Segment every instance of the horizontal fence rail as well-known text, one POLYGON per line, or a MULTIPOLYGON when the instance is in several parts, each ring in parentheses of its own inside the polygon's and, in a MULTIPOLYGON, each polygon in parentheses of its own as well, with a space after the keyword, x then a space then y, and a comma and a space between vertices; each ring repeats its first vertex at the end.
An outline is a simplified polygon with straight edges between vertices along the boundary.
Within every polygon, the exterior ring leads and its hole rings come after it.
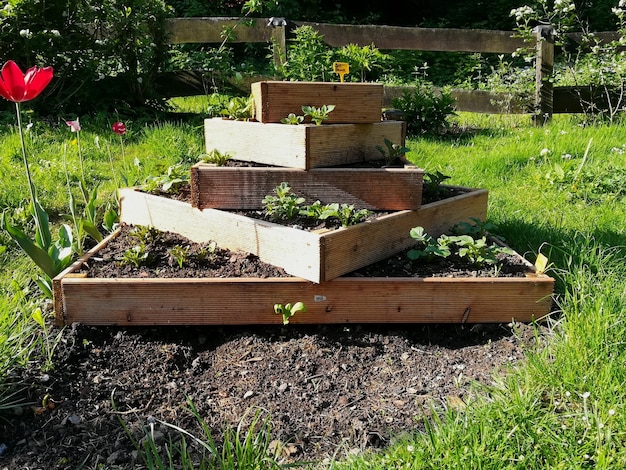
MULTIPOLYGON (((571 113, 582 112, 581 97, 595 95, 592 89, 554 88, 548 79, 552 72, 554 57, 554 40, 552 27, 542 27, 537 30, 533 44, 527 44, 512 31, 503 31, 405 27, 370 25, 340 25, 286 20, 281 18, 265 18, 203 17, 199 18, 175 18, 167 20, 167 31, 170 44, 219 44, 225 41, 224 32, 229 31, 227 42, 232 43, 270 43, 275 45, 274 61, 278 66, 284 60, 288 42, 295 28, 302 26, 310 26, 322 35, 325 43, 333 47, 341 47, 350 44, 361 46, 373 45, 380 50, 410 50, 446 52, 511 53, 525 46, 534 48, 536 63, 535 96, 531 103, 524 106, 519 98, 512 98, 511 94, 474 90, 452 90, 452 95, 456 100, 457 110, 484 113, 532 113, 540 123, 550 118, 553 113, 571 113)), ((205 73, 198 71, 182 71, 161 74, 157 79, 156 88, 167 97, 184 96, 207 93, 210 87, 205 73)), ((250 83, 274 78, 257 76, 237 81, 232 77, 223 77, 232 85, 246 91, 250 91, 250 83)), ((395 97, 412 88, 385 86, 384 106, 389 107, 395 97)), ((607 42, 619 38, 616 32, 604 32, 595 34, 600 42, 607 42)), ((581 43, 581 34, 571 33, 567 37, 574 48, 581 43)))

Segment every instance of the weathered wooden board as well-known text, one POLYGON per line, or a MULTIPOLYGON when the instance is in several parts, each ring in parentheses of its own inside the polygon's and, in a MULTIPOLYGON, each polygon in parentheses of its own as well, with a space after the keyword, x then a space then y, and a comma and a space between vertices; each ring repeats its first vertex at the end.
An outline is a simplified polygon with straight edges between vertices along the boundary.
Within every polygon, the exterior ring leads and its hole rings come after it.
POLYGON ((318 283, 333 279, 351 271, 388 257, 409 247, 413 242, 408 233, 412 227, 422 226, 434 237, 447 231, 451 225, 471 218, 486 219, 488 190, 471 190, 458 196, 421 206, 418 210, 399 211, 353 226, 336 230, 309 232, 216 209, 195 209, 191 204, 123 188, 120 192, 121 221, 129 224, 154 226, 159 229, 176 232, 196 242, 216 241, 220 246, 233 250, 240 250, 256 254, 262 261, 281 267, 290 274, 318 283))
POLYGON ((257 121, 264 123, 279 123, 291 113, 298 115, 303 115, 302 106, 311 106, 320 107, 326 105, 335 105, 334 109, 328 116, 323 125, 343 123, 375 123, 381 121, 381 115, 383 99, 383 85, 375 83, 306 82, 272 81, 255 82, 251 86, 255 112, 254 116, 257 121))
POLYGON ((281 317, 273 313, 273 304, 303 301, 307 308, 307 313, 297 313, 289 322, 294 324, 351 323, 477 323, 518 321, 523 322, 539 319, 550 312, 554 280, 546 275, 529 274, 526 278, 370 278, 342 277, 319 285, 299 278, 244 279, 122 279, 88 278, 74 275, 76 271, 101 248, 97 247, 53 280, 56 324, 60 326, 78 322, 90 325, 212 325, 281 324, 281 317))
POLYGON ((352 204, 357 208, 363 208, 373 210, 395 210, 418 209, 421 205, 423 170, 416 167, 394 168, 320 168, 305 170, 289 168, 249 167, 218 167, 208 164, 196 164, 191 169, 191 191, 192 205, 199 208, 238 209, 263 209, 262 201, 265 196, 273 194, 273 190, 282 182, 288 182, 294 194, 304 197, 309 203, 319 200, 323 203, 339 203, 352 204))
POLYGON ((379 159, 381 155, 376 147, 380 146, 385 149, 385 138, 393 143, 404 146, 406 134, 406 123, 398 121, 389 121, 370 124, 333 124, 317 126, 313 124, 293 125, 239 121, 212 118, 205 120, 205 138, 207 153, 215 149, 223 153, 229 154, 235 159, 250 162, 302 169, 344 165, 379 159))

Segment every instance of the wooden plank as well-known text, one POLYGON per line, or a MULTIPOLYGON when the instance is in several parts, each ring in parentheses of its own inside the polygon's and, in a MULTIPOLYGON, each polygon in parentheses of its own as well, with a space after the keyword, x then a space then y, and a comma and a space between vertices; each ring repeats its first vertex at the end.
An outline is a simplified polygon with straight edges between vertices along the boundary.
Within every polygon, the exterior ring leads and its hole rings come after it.
POLYGON ((444 28, 418 28, 391 26, 365 25, 326 24, 300 21, 293 21, 295 26, 310 26, 323 35, 324 42, 334 47, 340 47, 350 44, 362 46, 374 45, 379 49, 438 51, 478 52, 501 53, 511 53, 524 46, 524 40, 512 37, 516 32, 510 31, 476 30, 444 28))
POLYGON ((413 245, 413 241, 408 234, 412 227, 422 226, 433 238, 448 232, 452 225, 475 218, 482 220, 486 219, 488 199, 488 190, 474 190, 457 197, 423 205, 417 211, 404 211, 381 217, 374 221, 347 228, 343 230, 329 233, 324 236, 324 280, 330 280, 352 271, 384 259, 413 245))
POLYGON ((296 314, 289 322, 293 324, 354 323, 478 323, 519 321, 524 322, 539 319, 549 313, 554 280, 544 275, 525 278, 481 278, 463 279, 441 278, 343 278, 321 284, 314 284, 297 278, 265 279, 86 279, 67 278, 62 280, 62 317, 65 324, 76 322, 92 325, 211 325, 281 324, 281 317, 273 313, 273 304, 301 301, 305 303, 308 312, 296 314))
POLYGON ((233 43, 260 42, 269 42, 272 37, 272 29, 267 26, 268 20, 261 18, 205 17, 192 17, 188 18, 178 18, 166 19, 166 32, 169 44, 202 43, 214 43, 221 44, 224 40, 224 31, 233 31, 227 42, 233 43))
POLYGON ((303 115, 302 106, 314 106, 319 108, 324 105, 335 105, 335 109, 329 113, 328 118, 323 124, 352 123, 373 123, 381 121, 381 116, 383 92, 383 85, 374 83, 302 82, 272 81, 252 83, 251 89, 255 105, 255 119, 260 122, 267 123, 279 123, 291 113, 298 115, 303 115))
POLYGON ((450 226, 473 217, 482 219, 486 217, 488 192, 484 190, 470 190, 462 195, 429 204, 422 205, 417 211, 401 211, 347 228, 314 233, 214 209, 199 210, 186 203, 143 193, 129 189, 120 190, 121 221, 129 224, 154 226, 159 229, 176 232, 196 242, 216 241, 221 247, 255 253, 262 261, 281 267, 290 274, 315 282, 324 282, 397 253, 412 245, 412 240, 408 235, 410 228, 422 225, 433 237, 447 232, 450 226))
POLYGON ((404 122, 396 121, 388 121, 369 124, 332 124, 317 126, 312 124, 294 125, 238 121, 214 118, 205 120, 205 140, 207 152, 216 149, 222 153, 229 154, 237 160, 302 169, 343 165, 378 159, 382 156, 376 147, 380 146, 386 148, 383 140, 387 139, 402 146, 405 142, 406 126, 404 122))
POLYGON ((306 171, 298 169, 286 168, 250 167, 251 168, 218 167, 207 164, 196 164, 191 169, 191 191, 192 205, 201 209, 207 208, 228 209, 263 209, 262 199, 267 195, 273 194, 273 190, 282 182, 288 182, 294 194, 304 197, 310 203, 319 200, 323 203, 344 203, 371 210, 393 210, 418 209, 421 203, 423 171, 416 167, 394 168, 319 168, 306 171))

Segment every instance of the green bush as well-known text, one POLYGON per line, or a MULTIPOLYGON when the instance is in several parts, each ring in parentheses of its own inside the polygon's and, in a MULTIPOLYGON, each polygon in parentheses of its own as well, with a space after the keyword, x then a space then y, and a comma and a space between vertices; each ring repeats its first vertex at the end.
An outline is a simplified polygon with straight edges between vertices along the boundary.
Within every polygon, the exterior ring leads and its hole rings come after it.
POLYGON ((159 97, 152 88, 154 74, 161 69, 166 57, 166 41, 164 23, 170 8, 161 0, 64 0, 52 2, 43 2, 36 0, 13 0, 0 9, 0 58, 14 60, 24 69, 33 65, 52 66, 56 77, 46 92, 46 98, 32 103, 33 107, 44 107, 46 113, 63 111, 80 114, 91 111, 126 110, 136 106, 158 101, 159 97))
POLYGON ((422 134, 439 132, 449 127, 448 117, 454 115, 454 106, 455 100, 448 91, 435 91, 432 86, 424 83, 419 83, 415 88, 405 91, 401 97, 393 99, 392 103, 395 108, 400 108, 404 113, 404 117, 407 123, 407 133, 414 136, 422 134))

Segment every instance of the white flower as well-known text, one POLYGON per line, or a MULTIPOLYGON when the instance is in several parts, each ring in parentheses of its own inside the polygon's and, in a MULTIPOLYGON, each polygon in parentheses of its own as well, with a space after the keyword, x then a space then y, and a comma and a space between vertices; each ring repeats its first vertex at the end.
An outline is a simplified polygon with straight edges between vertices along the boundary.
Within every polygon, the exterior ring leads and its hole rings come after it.
POLYGON ((22 29, 24 30, 20 30, 19 35, 20 33, 20 36, 28 38, 32 37, 32 34, 30 30, 28 29, 22 29))
POLYGON ((540 152, 540 156, 543 157, 544 157, 548 156, 551 152, 552 151, 547 148, 543 148, 540 152))
POLYGON ((608 416, 612 416, 615 415, 616 411, 613 409, 609 409, 608 414, 610 415, 608 416))

